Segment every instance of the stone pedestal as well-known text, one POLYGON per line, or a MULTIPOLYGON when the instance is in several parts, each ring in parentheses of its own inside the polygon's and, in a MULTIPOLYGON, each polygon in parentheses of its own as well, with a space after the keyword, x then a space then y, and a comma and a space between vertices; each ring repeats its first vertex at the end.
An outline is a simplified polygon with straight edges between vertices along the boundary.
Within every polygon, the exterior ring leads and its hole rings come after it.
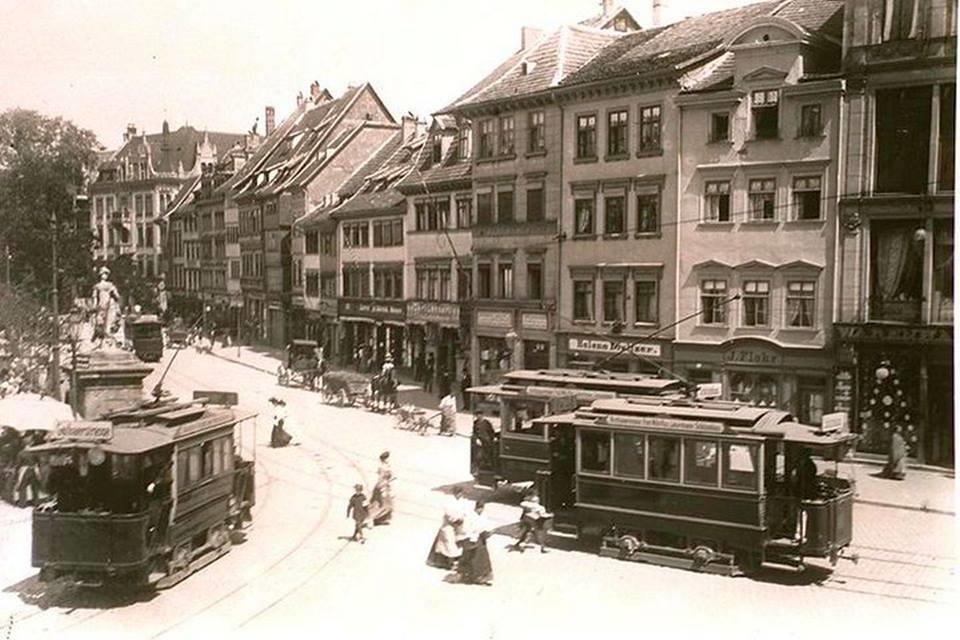
POLYGON ((109 412, 134 405, 142 401, 144 397, 142 386, 143 380, 152 370, 151 366, 145 364, 129 352, 113 347, 107 347, 79 353, 75 362, 66 367, 70 374, 72 384, 76 384, 77 411, 86 419, 95 419, 109 412))

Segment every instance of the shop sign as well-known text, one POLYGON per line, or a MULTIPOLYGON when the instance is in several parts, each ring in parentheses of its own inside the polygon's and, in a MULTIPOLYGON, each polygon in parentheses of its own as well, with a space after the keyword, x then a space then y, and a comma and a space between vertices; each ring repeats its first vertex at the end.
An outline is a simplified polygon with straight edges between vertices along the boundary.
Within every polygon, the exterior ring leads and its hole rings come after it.
POLYGON ((697 399, 717 399, 722 397, 722 383, 704 383, 697 386, 697 399))
POLYGON ((55 438, 87 442, 93 442, 106 441, 112 439, 112 423, 108 421, 61 421, 56 424, 54 435, 55 438))
POLYGON ((521 327, 525 329, 544 331, 548 331, 548 324, 546 315, 537 313, 522 313, 521 318, 521 327))
POLYGON ((512 312, 491 311, 478 311, 477 316, 477 322, 478 326, 498 328, 505 328, 510 329, 513 325, 513 316, 512 312))
POLYGON ((884 325, 854 324, 834 324, 837 340, 845 342, 864 342, 875 341, 882 342, 936 344, 951 344, 953 340, 953 331, 952 326, 906 326, 884 325))
POLYGON ((405 308, 404 303, 400 302, 359 301, 353 300, 340 300, 340 315, 350 315, 368 317, 376 319, 403 319, 405 314, 405 308))
POLYGON ((844 433, 849 432, 849 415, 845 412, 837 412, 833 413, 825 414, 822 417, 820 432, 837 432, 844 433))
POLYGON ((691 420, 684 420, 646 416, 631 417, 623 416, 612 416, 607 419, 608 424, 657 429, 678 429, 686 431, 691 431, 713 433, 722 433, 725 426, 721 423, 691 420))
POLYGON ((630 353, 639 356, 652 357, 657 358, 661 357, 661 345, 654 343, 631 343, 627 341, 612 341, 604 339, 568 338, 568 350, 603 353, 630 353))
POLYGON ((338 307, 336 298, 321 298, 317 307, 320 313, 320 314, 334 317, 337 316, 338 307))
POLYGON ((853 407, 853 373, 849 370, 841 370, 836 373, 834 380, 834 390, 833 394, 834 402, 834 409, 838 412, 842 412, 849 415, 853 407))
POLYGON ((744 347, 734 347, 726 350, 723 355, 723 360, 724 364, 741 365, 780 366, 783 364, 783 357, 769 349, 753 347, 748 348, 744 347))
POLYGON ((427 301, 410 301, 407 307, 407 317, 409 321, 430 322, 445 325, 458 325, 460 321, 460 308, 458 303, 427 301))

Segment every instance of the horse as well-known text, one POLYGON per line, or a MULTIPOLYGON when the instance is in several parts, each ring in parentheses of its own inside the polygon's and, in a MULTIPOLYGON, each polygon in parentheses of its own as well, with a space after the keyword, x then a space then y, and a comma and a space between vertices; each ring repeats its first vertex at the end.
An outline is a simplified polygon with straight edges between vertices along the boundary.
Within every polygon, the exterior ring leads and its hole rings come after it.
POLYGON ((371 406, 378 411, 389 411, 396 408, 398 404, 397 399, 397 391, 398 385, 396 379, 389 371, 375 376, 371 380, 370 384, 371 388, 371 406))

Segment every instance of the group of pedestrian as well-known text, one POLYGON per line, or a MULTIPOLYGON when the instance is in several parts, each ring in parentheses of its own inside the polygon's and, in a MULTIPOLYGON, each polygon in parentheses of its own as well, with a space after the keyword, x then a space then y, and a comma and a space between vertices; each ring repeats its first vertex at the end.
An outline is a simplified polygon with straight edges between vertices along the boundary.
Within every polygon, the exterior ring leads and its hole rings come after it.
POLYGON ((455 487, 452 492, 452 496, 445 508, 441 524, 428 553, 427 562, 429 566, 449 570, 454 569, 462 583, 491 585, 493 578, 492 566, 487 545, 487 541, 492 532, 492 526, 484 516, 485 505, 481 500, 471 507, 470 502, 464 498, 463 491, 460 487, 455 487))
POLYGON ((380 465, 378 469, 378 477, 369 501, 364 492, 364 487, 362 483, 355 484, 354 492, 348 503, 346 517, 354 520, 354 529, 351 540, 364 544, 366 540, 364 530, 379 525, 388 525, 391 521, 394 507, 392 485, 394 478, 389 460, 390 456, 389 450, 380 454, 380 465))

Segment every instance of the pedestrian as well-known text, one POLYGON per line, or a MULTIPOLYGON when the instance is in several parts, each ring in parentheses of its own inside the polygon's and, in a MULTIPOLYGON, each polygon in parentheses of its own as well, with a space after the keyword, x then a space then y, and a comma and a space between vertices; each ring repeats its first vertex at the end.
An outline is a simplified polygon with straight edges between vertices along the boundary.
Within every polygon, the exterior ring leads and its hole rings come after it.
POLYGON ((452 394, 452 383, 448 372, 444 369, 439 372, 438 379, 438 392, 441 397, 452 394))
POLYGON ((367 501, 363 489, 363 485, 359 483, 355 485, 355 492, 351 497, 348 504, 346 516, 348 518, 352 517, 354 521, 354 531, 351 540, 358 541, 362 544, 366 543, 363 531, 366 526, 367 519, 369 514, 367 501))
POLYGON ((545 544, 546 523, 552 515, 542 506, 538 495, 534 493, 521 503, 522 513, 520 522, 521 526, 521 534, 513 548, 523 553, 528 536, 532 535, 541 548, 541 553, 548 553, 545 544))
POLYGON ((428 554, 427 563, 430 566, 451 570, 462 555, 462 550, 457 544, 469 506, 463 497, 463 490, 459 487, 454 487, 452 495, 445 508, 441 525, 435 537, 428 554))
POLYGON ((292 436, 284 429, 287 418, 286 405, 284 400, 272 396, 269 401, 273 406, 272 426, 270 442, 270 446, 275 448, 287 446, 291 442, 292 436))
POLYGON ((497 434, 492 424, 480 411, 475 411, 474 418, 472 440, 473 446, 478 453, 479 470, 495 470, 496 452, 496 444, 497 434))
POLYGON ((424 377, 425 363, 424 352, 421 350, 418 354, 415 359, 414 374, 415 381, 420 382, 424 382, 424 377))
POLYGON ((896 428, 891 435, 890 447, 888 453, 888 459, 883 471, 883 476, 891 479, 900 480, 904 480, 906 473, 907 449, 906 442, 901 433, 900 429, 896 428))
POLYGON ((457 569, 461 581, 468 584, 476 584, 491 585, 493 577, 492 567, 487 544, 487 540, 491 534, 493 528, 491 524, 484 516, 485 503, 478 500, 472 514, 468 514, 465 520, 463 537, 460 542, 462 553, 457 569))
POLYGON ((462 371, 459 384, 459 388, 461 399, 461 405, 465 410, 469 411, 472 405, 471 398, 467 390, 472 386, 472 379, 469 372, 469 369, 465 366, 462 371))
POLYGON ((456 424, 457 406, 455 397, 451 393, 447 393, 441 400, 439 404, 440 414, 441 419, 439 431, 441 435, 454 435, 456 428, 456 424))
POLYGON ((393 476, 389 460, 390 454, 388 450, 380 454, 380 465, 378 469, 378 479, 371 496, 370 516, 374 525, 389 525, 392 518, 393 502, 392 486, 393 476))
POLYGON ((35 460, 29 460, 23 453, 19 453, 20 465, 18 472, 18 477, 17 486, 15 491, 17 498, 16 503, 18 507, 31 506, 39 504, 40 471, 35 460))
POLYGON ((424 370, 424 390, 427 392, 432 392, 434 383, 435 362, 433 353, 428 353, 426 359, 424 370))

